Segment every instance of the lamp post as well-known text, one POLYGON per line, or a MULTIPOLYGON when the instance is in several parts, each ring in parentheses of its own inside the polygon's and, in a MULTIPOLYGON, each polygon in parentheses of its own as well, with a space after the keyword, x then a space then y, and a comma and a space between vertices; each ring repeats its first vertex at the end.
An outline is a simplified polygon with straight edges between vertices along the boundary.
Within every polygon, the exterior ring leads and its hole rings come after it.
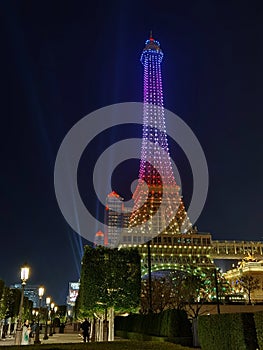
POLYGON ((152 280, 151 263, 151 241, 148 241, 147 244, 147 250, 148 268, 148 296, 149 302, 148 313, 152 313, 153 312, 152 297, 152 280))
POLYGON ((70 324, 71 322, 71 310, 67 310, 68 320, 69 318, 70 324))
POLYGON ((42 297, 43 297, 45 289, 43 288, 45 287, 39 287, 38 291, 39 301, 39 311, 37 321, 36 331, 36 335, 34 343, 36 344, 40 344, 41 342, 39 338, 39 334, 40 328, 39 321, 41 306, 42 297))
POLYGON ((18 320, 16 332, 15 337, 15 345, 19 345, 21 344, 22 336, 22 317, 23 311, 24 295, 24 291, 26 283, 29 277, 29 272, 30 270, 28 266, 27 265, 23 265, 21 268, 21 286, 22 284, 21 293, 20 305, 19 309, 18 320))
POLYGON ((53 334, 55 334, 56 333, 55 328, 55 316, 57 312, 58 308, 57 306, 54 306, 53 311, 54 311, 53 318, 53 334))
POLYGON ((215 281, 216 294, 217 310, 218 314, 220 314, 220 305, 219 296, 218 283, 217 272, 217 268, 214 269, 215 281))
POLYGON ((50 305, 50 329, 49 336, 53 336, 52 327, 53 326, 52 321, 52 316, 55 305, 53 301, 50 305))
POLYGON ((34 324, 36 319, 37 319, 39 312, 38 310, 34 309, 33 308, 32 312, 33 319, 32 320, 34 324))
POLYGON ((47 305, 46 312, 45 328, 45 331, 43 339, 46 340, 48 339, 48 321, 49 307, 51 300, 50 296, 49 298, 48 296, 46 299, 46 307, 47 305))
MULTIPOLYGON (((34 308, 32 311, 32 315, 35 316, 36 314, 36 310, 34 308)), ((34 322, 34 319, 33 320, 34 322)))

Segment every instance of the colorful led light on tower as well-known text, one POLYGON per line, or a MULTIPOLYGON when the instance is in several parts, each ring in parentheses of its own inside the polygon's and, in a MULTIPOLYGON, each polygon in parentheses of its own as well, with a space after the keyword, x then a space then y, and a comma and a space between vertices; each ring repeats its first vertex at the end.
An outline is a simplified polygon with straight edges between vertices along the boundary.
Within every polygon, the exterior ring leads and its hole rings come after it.
POLYGON ((163 54, 159 42, 150 37, 150 39, 146 41, 146 45, 141 56, 141 61, 144 67, 144 102, 143 125, 143 134, 141 160, 139 178, 143 180, 148 184, 160 184, 161 180, 159 176, 156 176, 154 169, 147 162, 152 161, 152 165, 157 167, 162 166, 164 177, 161 181, 165 184, 176 185, 172 170, 170 159, 166 132, 165 123, 163 103, 163 97, 161 71, 161 63, 163 58, 163 54), (166 151, 167 156, 165 159, 161 158, 159 146, 166 151))
POLYGON ((160 43, 150 35, 141 56, 141 61, 144 67, 144 99, 143 122, 143 132, 141 158, 138 184, 133 196, 134 202, 134 209, 130 219, 130 226, 133 237, 143 235, 143 241, 146 241, 162 233, 175 233, 187 232, 192 228, 188 218, 181 198, 179 192, 180 189, 176 182, 173 174, 168 144, 165 123, 165 116, 163 104, 163 98, 161 68, 161 64, 163 57, 163 53, 160 47, 160 43))

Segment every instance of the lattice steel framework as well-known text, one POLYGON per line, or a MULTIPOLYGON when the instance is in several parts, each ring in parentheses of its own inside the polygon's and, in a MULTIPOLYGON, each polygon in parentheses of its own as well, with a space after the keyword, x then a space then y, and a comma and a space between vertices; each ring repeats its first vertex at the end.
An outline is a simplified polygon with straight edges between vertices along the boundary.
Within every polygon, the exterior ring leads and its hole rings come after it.
POLYGON ((175 234, 184 233, 191 231, 192 227, 188 217, 181 197, 179 193, 180 189, 175 180, 172 168, 167 138, 164 113, 161 68, 161 64, 163 57, 163 53, 160 47, 160 43, 151 36, 150 36, 142 53, 141 57, 141 61, 144 67, 144 99, 143 122, 143 130, 141 158, 138 184, 133 196, 134 202, 133 212, 130 218, 130 232, 132 237, 137 241, 145 242, 158 235, 171 233, 175 234))

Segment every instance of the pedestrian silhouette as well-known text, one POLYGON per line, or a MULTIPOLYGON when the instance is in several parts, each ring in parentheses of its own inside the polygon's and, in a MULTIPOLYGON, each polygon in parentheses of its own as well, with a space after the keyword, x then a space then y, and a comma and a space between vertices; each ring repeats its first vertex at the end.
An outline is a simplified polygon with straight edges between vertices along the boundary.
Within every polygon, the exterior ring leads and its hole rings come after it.
POLYGON ((84 342, 88 341, 89 343, 90 335, 90 323, 87 319, 86 317, 84 321, 81 325, 81 329, 83 330, 83 338, 84 342))

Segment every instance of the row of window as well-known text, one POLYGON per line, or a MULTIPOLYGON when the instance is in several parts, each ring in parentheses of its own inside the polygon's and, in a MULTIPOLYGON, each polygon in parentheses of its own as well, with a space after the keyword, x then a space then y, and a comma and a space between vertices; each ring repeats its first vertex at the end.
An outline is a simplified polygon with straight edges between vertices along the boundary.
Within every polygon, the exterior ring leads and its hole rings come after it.
MULTIPOLYGON (((165 236, 158 236, 153 238, 153 244, 176 245, 180 244, 193 245, 197 245, 206 246, 211 244, 211 239, 209 238, 193 238, 189 237, 189 238, 165 236)), ((122 240, 124 244, 125 243, 133 243, 135 243, 133 244, 145 242, 144 241, 143 237, 139 236, 134 236, 128 235, 130 236, 123 236, 122 240)))

